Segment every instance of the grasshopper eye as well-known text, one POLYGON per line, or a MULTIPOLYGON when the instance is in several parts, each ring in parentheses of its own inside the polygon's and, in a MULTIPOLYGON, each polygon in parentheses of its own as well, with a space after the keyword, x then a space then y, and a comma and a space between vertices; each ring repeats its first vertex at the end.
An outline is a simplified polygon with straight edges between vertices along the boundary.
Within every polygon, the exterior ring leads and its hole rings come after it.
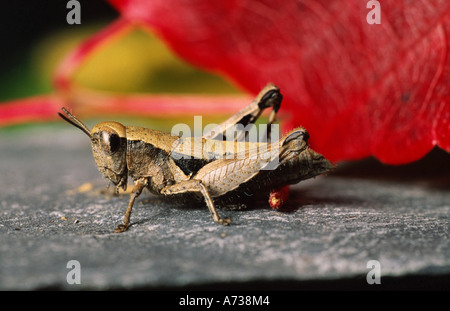
POLYGON ((109 143, 111 152, 113 153, 117 151, 119 149, 120 145, 120 139, 118 135, 116 134, 111 134, 109 138, 109 143))
POLYGON ((104 147, 102 148, 109 149, 110 153, 114 153, 119 150, 120 144, 120 139, 118 135, 114 133, 110 133, 106 131, 103 131, 102 134, 102 144, 104 147))

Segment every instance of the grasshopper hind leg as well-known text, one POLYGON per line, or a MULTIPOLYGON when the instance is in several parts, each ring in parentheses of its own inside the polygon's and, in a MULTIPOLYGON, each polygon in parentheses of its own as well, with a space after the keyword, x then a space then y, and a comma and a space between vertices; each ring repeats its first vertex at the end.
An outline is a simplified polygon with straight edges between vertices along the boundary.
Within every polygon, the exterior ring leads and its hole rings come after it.
POLYGON ((240 141, 244 139, 245 131, 238 134, 232 133, 234 137, 227 137, 227 131, 238 125, 245 127, 250 124, 254 124, 261 115, 264 110, 268 108, 273 108, 269 116, 267 124, 267 131, 266 135, 267 141, 270 141, 271 133, 271 126, 274 122, 278 111, 280 108, 281 102, 283 97, 278 87, 272 84, 268 84, 264 89, 263 88, 254 100, 240 111, 223 122, 208 132, 203 135, 203 138, 208 139, 216 139, 223 138, 223 140, 234 141, 240 141))

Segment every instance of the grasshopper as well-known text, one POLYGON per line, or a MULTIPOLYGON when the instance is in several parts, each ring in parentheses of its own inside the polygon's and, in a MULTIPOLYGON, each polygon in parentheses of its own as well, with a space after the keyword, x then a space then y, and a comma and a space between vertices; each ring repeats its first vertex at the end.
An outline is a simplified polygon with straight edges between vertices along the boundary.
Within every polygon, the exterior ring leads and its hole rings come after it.
POLYGON ((281 104, 282 96, 277 86, 269 83, 251 103, 236 114, 206 133, 201 137, 181 137, 157 130, 133 126, 125 126, 117 122, 110 121, 100 122, 91 130, 63 107, 59 114, 63 119, 82 130, 90 138, 93 155, 99 171, 107 181, 113 184, 116 194, 120 188, 126 190, 128 177, 134 181, 123 223, 118 225, 114 232, 119 233, 129 229, 131 213, 135 200, 145 188, 158 195, 178 197, 182 196, 204 200, 215 222, 222 225, 229 225, 232 220, 219 217, 216 206, 226 206, 238 204, 261 195, 268 195, 271 190, 289 185, 330 171, 335 166, 318 153, 309 148, 308 143, 309 133, 303 128, 297 128, 289 132, 277 141, 271 142, 271 128, 281 104), (247 139, 238 139, 246 135, 245 131, 235 132, 228 130, 237 125, 244 126, 253 125, 267 107, 272 109, 266 126, 268 139, 266 142, 252 142, 247 139))

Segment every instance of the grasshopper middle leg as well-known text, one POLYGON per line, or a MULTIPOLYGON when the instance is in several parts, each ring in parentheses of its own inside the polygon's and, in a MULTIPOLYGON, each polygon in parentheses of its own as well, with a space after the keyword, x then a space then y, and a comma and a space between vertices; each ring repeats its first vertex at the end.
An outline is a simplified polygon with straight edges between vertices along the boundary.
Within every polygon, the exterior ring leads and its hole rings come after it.
POLYGON ((200 180, 191 179, 191 180, 183 181, 173 185, 167 186, 162 189, 161 193, 165 195, 180 194, 190 192, 200 192, 203 196, 214 221, 218 224, 225 225, 229 225, 232 221, 229 219, 224 219, 220 217, 216 209, 212 198, 207 189, 200 180))

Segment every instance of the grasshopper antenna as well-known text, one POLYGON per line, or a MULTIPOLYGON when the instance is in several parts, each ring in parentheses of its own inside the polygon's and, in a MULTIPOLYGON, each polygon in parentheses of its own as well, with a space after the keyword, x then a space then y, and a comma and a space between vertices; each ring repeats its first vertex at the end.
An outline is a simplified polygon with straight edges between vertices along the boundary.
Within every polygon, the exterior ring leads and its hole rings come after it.
POLYGON ((62 108, 62 112, 63 110, 64 114, 58 112, 58 115, 66 121, 71 124, 80 129, 85 133, 91 138, 90 130, 88 129, 86 125, 79 120, 69 112, 68 111, 68 110, 63 107, 62 108))

